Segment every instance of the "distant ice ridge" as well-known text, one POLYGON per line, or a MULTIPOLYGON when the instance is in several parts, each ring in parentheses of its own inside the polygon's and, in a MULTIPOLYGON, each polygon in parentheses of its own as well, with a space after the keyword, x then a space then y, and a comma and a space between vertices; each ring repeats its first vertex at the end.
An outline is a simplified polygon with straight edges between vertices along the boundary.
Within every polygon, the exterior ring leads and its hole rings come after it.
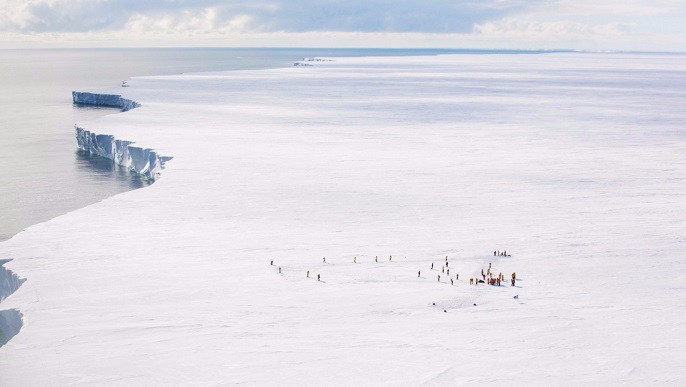
POLYGON ((333 61, 332 59, 322 58, 303 58, 303 59, 299 61, 295 61, 292 65, 296 67, 301 66, 311 66, 313 65, 307 62, 329 62, 333 61))
POLYGON ((112 94, 104 94, 85 92, 72 91, 73 102, 77 104, 111 107, 118 107, 122 109, 122 111, 127 111, 141 106, 139 102, 124 98, 120 95, 112 94))
POLYGON ((156 180, 159 176, 165 162, 171 159, 171 157, 159 156, 155 150, 148 148, 133 146, 134 142, 130 141, 116 139, 113 135, 94 133, 77 125, 75 127, 78 146, 81 149, 112 160, 117 164, 123 166, 136 173, 143 175, 152 180, 156 180))
MULTIPOLYGON (((7 310, 0 310, 0 346, 5 344, 20 331, 23 324, 21 312, 15 309, 11 309, 7 310)), ((21 279, 14 273, 3 266, 8 260, 0 260, 0 302, 5 299, 13 293, 21 286, 25 279, 21 279)))

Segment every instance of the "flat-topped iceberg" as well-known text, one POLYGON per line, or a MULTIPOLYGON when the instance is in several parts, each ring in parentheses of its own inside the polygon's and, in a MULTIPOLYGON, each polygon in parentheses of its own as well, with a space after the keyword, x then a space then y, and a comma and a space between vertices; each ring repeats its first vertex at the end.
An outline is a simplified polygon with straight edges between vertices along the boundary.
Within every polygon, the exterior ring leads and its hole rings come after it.
POLYGON ((340 58, 335 61, 310 61, 308 67, 137 78, 111 94, 142 103, 143 107, 78 125, 77 134, 83 147, 154 175, 160 154, 175 156, 158 182, 31 227, 0 245, 0 258, 13 258, 3 266, 26 281, 1 303, 4 325, 22 329, 0 348, 0 385, 382 385, 531 385, 686 384, 683 351, 686 341, 683 247, 686 240, 684 182, 686 171, 683 96, 686 63, 683 55, 554 53, 382 58, 340 58), (501 286, 469 283, 490 278, 505 278, 501 286), (134 156, 129 140, 143 152, 134 156))
POLYGON ((109 107, 118 107, 123 111, 127 111, 141 106, 138 102, 124 98, 120 95, 116 94, 108 94, 88 92, 72 91, 72 98, 74 103, 78 104, 109 107))

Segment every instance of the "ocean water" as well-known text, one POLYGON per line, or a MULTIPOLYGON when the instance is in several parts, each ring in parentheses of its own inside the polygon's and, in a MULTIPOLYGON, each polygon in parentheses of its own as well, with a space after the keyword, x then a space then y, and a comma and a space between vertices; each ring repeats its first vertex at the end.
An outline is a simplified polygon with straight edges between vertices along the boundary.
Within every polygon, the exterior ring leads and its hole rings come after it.
POLYGON ((76 150, 73 125, 78 122, 88 121, 107 114, 119 114, 117 109, 74 106, 71 100, 71 91, 116 87, 121 81, 134 76, 163 75, 191 72, 289 67, 293 61, 312 56, 426 55, 476 51, 434 50, 341 49, 278 49, 177 48, 173 49, 76 49, 0 50, 0 82, 4 91, 0 95, 0 241, 8 239, 24 228, 99 201, 118 193, 147 186, 148 182, 115 165, 111 161, 76 150))

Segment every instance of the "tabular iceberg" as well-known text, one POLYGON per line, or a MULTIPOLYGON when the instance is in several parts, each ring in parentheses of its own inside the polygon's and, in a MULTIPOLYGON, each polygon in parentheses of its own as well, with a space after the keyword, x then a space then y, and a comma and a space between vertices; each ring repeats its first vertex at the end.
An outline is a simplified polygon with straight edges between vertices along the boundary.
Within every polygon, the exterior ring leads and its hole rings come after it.
POLYGON ((73 91, 72 94, 73 102, 77 104, 110 107, 118 107, 123 111, 127 111, 141 106, 138 102, 124 98, 120 95, 114 94, 107 94, 73 91))

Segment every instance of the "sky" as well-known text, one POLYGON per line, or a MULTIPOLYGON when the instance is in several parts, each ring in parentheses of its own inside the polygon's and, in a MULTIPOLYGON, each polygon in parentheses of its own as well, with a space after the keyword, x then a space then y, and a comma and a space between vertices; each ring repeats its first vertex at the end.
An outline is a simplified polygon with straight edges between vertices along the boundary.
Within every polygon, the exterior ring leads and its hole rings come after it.
POLYGON ((0 48, 75 47, 367 47, 390 48, 470 48, 686 51, 686 0, 367 0, 95 0, 0 0, 0 48))

